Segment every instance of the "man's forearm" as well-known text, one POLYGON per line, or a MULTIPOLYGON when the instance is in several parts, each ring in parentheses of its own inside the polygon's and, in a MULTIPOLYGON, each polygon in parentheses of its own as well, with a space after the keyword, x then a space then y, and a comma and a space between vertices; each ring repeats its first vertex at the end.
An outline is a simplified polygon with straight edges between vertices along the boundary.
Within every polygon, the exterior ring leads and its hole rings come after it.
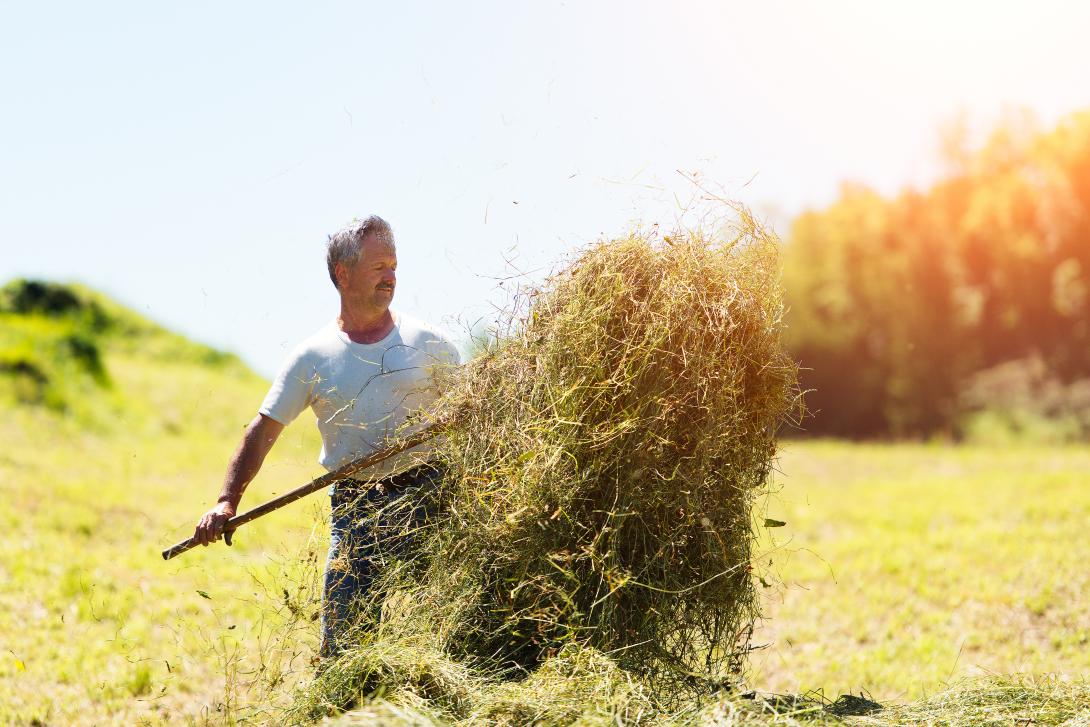
POLYGON ((283 428, 279 423, 262 415, 258 415, 248 426, 242 440, 229 463, 218 502, 229 502, 233 508, 237 508, 243 493, 250 482, 256 477, 267 455, 283 428))

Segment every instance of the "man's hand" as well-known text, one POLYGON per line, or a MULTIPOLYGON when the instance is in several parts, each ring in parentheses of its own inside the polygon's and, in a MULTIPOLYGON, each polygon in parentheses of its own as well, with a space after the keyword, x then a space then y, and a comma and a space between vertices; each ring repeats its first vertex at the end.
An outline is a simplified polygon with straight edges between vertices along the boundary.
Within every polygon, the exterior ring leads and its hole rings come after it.
POLYGON ((194 533, 194 537, 201 545, 206 546, 218 540, 222 537, 225 523, 236 514, 236 508, 229 502, 224 501, 218 503, 200 518, 194 533))
MULTIPOLYGON (((197 525, 193 537, 200 544, 206 546, 222 537, 225 523, 236 514, 236 508, 248 483, 256 476, 267 454, 285 427, 281 423, 263 414, 258 414, 248 425, 241 441, 229 464, 224 484, 218 503, 201 517, 197 525)), ((229 534, 226 541, 230 544, 229 534)))

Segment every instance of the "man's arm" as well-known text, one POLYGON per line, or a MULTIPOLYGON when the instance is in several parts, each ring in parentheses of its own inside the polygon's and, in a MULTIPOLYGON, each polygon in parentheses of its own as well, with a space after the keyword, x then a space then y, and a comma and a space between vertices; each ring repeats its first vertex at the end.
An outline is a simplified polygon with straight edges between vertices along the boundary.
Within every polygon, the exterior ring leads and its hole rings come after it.
POLYGON ((284 428, 283 424, 263 414, 258 414, 248 425, 241 441, 229 464, 222 489, 216 505, 203 515, 196 527, 194 537, 200 544, 206 546, 222 537, 224 524, 235 515, 244 490, 257 474, 266 456, 284 428))

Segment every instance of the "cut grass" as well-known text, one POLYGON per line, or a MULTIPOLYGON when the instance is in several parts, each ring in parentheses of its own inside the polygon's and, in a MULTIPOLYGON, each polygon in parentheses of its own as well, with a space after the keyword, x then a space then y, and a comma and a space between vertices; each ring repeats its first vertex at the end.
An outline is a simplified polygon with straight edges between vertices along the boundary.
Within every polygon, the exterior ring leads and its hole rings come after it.
POLYGON ((414 600, 453 604, 435 623, 445 651, 518 670, 529 669, 567 645, 577 644, 608 652, 621 667, 683 685, 730 682, 746 649, 756 606, 751 572, 752 504, 762 495, 775 451, 775 432, 799 408, 795 366, 780 346, 783 310, 778 282, 778 242, 741 210, 722 238, 688 230, 666 238, 636 233, 590 246, 509 311, 509 328, 490 352, 459 370, 442 404, 455 421, 437 452, 446 474, 440 497, 446 506, 424 545, 427 562, 414 600))

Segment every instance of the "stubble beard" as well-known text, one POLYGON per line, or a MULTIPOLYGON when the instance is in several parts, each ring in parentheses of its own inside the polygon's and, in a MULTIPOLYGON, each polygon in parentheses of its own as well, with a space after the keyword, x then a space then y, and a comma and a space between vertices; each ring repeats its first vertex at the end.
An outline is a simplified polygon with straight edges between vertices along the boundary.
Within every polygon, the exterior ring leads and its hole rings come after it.
POLYGON ((383 312, 389 309, 393 299, 395 288, 384 289, 378 288, 371 297, 371 301, 374 308, 383 312))

